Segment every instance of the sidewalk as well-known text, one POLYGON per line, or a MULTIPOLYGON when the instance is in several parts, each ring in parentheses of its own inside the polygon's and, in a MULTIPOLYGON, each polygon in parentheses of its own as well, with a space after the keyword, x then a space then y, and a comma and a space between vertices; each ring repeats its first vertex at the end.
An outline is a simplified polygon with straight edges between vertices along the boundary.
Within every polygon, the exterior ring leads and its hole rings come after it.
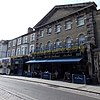
POLYGON ((65 82, 52 80, 48 80, 36 78, 32 78, 19 76, 10 76, 4 75, 0 75, 0 77, 3 77, 8 78, 21 80, 33 82, 45 84, 51 85, 59 87, 67 88, 77 90, 88 92, 99 94, 100 94, 100 86, 98 86, 94 85, 96 86, 83 84, 78 84, 65 82))

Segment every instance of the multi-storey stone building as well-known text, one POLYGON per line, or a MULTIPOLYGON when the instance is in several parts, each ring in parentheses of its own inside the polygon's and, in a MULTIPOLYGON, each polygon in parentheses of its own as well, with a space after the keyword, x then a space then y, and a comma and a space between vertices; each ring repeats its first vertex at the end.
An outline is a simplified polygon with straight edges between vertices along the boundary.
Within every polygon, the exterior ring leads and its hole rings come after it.
POLYGON ((99 30, 96 30, 100 27, 98 26, 99 22, 99 13, 100 11, 96 9, 97 5, 93 2, 89 2, 87 3, 72 4, 66 5, 62 5, 56 6, 42 19, 34 26, 36 33, 36 49, 34 53, 33 54, 33 58, 34 56, 35 60, 27 62, 28 63, 39 63, 39 66, 42 71, 44 71, 48 69, 51 73, 55 71, 55 70, 59 71, 60 75, 60 78, 63 78, 64 74, 66 71, 72 73, 70 74, 75 74, 75 73, 79 74, 83 72, 86 74, 84 75, 88 75, 92 78, 95 74, 94 55, 93 49, 96 48, 96 45, 100 46, 99 45, 99 38, 98 34, 99 30), (94 22, 98 21, 97 22, 97 23, 94 22))
POLYGON ((100 27, 100 10, 96 9, 97 5, 93 2, 88 2, 86 3, 71 4, 65 5, 59 5, 52 8, 50 12, 46 15, 34 26, 35 31, 31 28, 28 29, 28 33, 11 40, 8 41, 8 45, 7 56, 12 58, 12 69, 14 70, 14 74, 18 74, 21 75, 25 74, 24 72, 28 71, 30 76, 36 70, 40 70, 43 72, 47 70, 53 75, 54 71, 58 71, 59 75, 58 79, 63 79, 65 74, 63 73, 67 72, 70 73, 71 78, 72 80, 73 74, 82 74, 84 73, 87 77, 92 79, 92 81, 96 81, 100 82, 100 37, 100 27))

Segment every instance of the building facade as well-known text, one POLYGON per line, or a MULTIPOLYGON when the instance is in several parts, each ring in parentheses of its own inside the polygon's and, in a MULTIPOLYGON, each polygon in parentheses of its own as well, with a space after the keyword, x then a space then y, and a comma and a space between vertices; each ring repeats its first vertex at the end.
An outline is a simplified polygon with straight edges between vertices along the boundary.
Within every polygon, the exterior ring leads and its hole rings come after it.
MULTIPOLYGON (((94 49, 96 44, 97 44, 96 38, 95 17, 97 12, 98 12, 96 8, 98 6, 93 2, 89 2, 87 3, 72 4, 66 5, 62 5, 56 6, 42 19, 34 26, 34 28, 36 32, 36 46, 35 51, 32 55, 36 60, 40 60, 39 63, 40 68, 43 72, 44 71, 48 69, 52 74, 55 70, 59 71, 60 75, 60 78, 63 78, 65 71, 69 72, 72 74, 76 73, 78 74, 83 72, 87 75, 88 75, 92 78, 95 72, 94 73, 94 69, 95 69, 92 49, 94 49), (77 62, 76 58, 80 58, 81 59, 77 62), (44 63, 46 62, 43 60, 47 60, 48 63, 44 63), (63 59, 66 59, 66 63, 65 63, 63 59), (52 69, 50 69, 50 66, 52 66, 52 69), (45 66, 45 68, 41 67, 44 66, 45 66), (71 59, 71 64, 70 62, 71 59)), ((37 63, 35 62, 33 61, 33 63, 37 63)))
MULTIPOLYGON (((93 2, 89 2, 85 3, 81 3, 64 5, 60 5, 56 6, 49 11, 47 15, 43 16, 45 17, 39 21, 34 27, 35 31, 34 32, 32 28, 28 28, 28 30, 27 34, 22 35, 14 39, 8 41, 8 44, 6 51, 2 51, 1 49, 2 47, 0 43, 0 48, 1 52, 6 52, 7 56, 8 57, 11 57, 13 73, 17 75, 26 75, 26 71, 30 77, 36 69, 36 71, 42 70, 40 71, 44 72, 47 70, 52 74, 56 71, 58 71, 59 75, 58 79, 63 79, 66 72, 69 72, 72 80, 73 74, 85 74, 87 78, 91 78, 92 82, 96 81, 100 83, 100 24, 100 10, 97 10, 97 5, 93 2)), ((4 53, 0 53, 0 55, 2 56, 6 56, 6 55, 1 55, 4 53)))
POLYGON ((0 58, 5 58, 7 55, 7 41, 3 40, 1 40, 0 43, 0 58))
POLYGON ((28 66, 24 63, 29 60, 31 53, 34 52, 35 44, 35 33, 32 28, 28 28, 28 30, 27 34, 22 35, 14 39, 8 41, 8 42, 7 57, 11 57, 11 66, 12 64, 11 69, 11 73, 17 75, 24 75, 24 72, 27 71, 28 71, 28 66))

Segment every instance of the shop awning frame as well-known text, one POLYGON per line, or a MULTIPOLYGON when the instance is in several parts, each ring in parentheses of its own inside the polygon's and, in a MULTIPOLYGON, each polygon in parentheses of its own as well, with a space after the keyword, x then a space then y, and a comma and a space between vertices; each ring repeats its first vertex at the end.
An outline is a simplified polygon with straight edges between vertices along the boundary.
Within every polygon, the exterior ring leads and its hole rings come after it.
POLYGON ((52 59, 40 60, 30 60, 26 62, 26 64, 37 63, 66 63, 75 62, 79 62, 83 59, 81 58, 66 58, 62 59, 52 59))

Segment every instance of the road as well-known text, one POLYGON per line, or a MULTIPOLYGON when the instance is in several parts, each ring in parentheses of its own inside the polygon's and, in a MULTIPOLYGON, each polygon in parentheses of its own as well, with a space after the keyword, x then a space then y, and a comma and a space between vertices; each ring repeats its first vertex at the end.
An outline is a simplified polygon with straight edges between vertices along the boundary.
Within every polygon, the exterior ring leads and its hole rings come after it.
MULTIPOLYGON (((1 90, 5 90, 6 92, 7 94, 7 92, 18 97, 22 98, 24 98, 20 100, 100 100, 100 95, 91 93, 83 92, 84 91, 73 90, 65 88, 49 85, 38 83, 26 81, 14 79, 0 77, 0 88, 1 90)), ((14 100, 16 99, 11 99, 14 100)))

